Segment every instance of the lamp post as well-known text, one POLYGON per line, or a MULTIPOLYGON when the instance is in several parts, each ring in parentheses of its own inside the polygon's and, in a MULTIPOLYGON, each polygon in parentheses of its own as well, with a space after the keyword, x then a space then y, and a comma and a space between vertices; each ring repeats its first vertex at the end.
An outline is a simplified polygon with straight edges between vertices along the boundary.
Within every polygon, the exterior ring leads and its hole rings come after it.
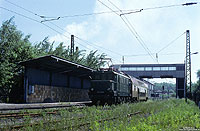
MULTIPOLYGON (((187 68, 185 64, 185 100, 187 103, 187 83, 188 85, 187 79, 188 75, 187 77, 187 68)), ((190 77, 189 75, 190 79, 190 84, 189 82, 190 85, 189 87, 190 91, 190 95, 191 93, 191 58, 190 60, 190 77)), ((186 62, 186 58, 190 55, 190 56, 196 54, 200 53, 198 52, 193 52, 195 53, 191 53, 185 57, 184 63, 187 64, 186 62)))

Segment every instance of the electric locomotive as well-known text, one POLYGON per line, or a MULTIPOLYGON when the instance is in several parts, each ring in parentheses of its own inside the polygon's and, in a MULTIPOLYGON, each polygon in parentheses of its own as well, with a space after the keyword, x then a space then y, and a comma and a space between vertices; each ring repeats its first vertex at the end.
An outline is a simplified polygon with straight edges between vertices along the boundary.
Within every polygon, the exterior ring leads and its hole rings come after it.
POLYGON ((97 103, 99 102, 103 104, 104 103, 112 104, 113 103, 117 103, 122 101, 126 101, 130 99, 131 97, 131 83, 130 78, 126 75, 122 73, 117 72, 111 69, 107 70, 96 71, 94 72, 92 77, 93 79, 91 82, 91 86, 89 90, 89 96, 93 103, 97 103))
POLYGON ((131 101, 147 100, 147 85, 142 81, 127 75, 121 72, 118 72, 111 69, 107 69, 109 70, 104 70, 96 71, 94 72, 92 77, 91 86, 89 90, 89 97, 92 101, 95 104, 99 103, 100 104, 108 103, 108 104, 124 102, 131 101))

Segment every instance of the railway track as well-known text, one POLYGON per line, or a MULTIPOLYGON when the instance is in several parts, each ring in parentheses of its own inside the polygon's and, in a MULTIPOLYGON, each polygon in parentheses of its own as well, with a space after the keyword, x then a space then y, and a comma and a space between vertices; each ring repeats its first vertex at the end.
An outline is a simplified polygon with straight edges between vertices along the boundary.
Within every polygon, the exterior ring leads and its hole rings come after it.
MULTIPOLYGON (((54 110, 52 111, 48 111, 40 113, 34 113, 24 112, 23 114, 19 113, 2 113, 0 114, 0 118, 22 118, 28 116, 33 117, 37 117, 41 116, 42 117, 40 118, 45 117, 48 115, 55 115, 57 118, 58 114, 61 119, 50 120, 42 121, 44 122, 39 121, 31 123, 23 124, 25 123, 19 123, 15 125, 5 125, 1 127, 0 126, 0 130, 2 129, 17 130, 21 129, 25 127, 38 127, 42 125, 48 126, 49 125, 54 125, 61 122, 65 121, 67 122, 71 121, 69 125, 71 126, 67 126, 60 128, 63 129, 78 129, 82 127, 87 128, 92 124, 91 118, 87 118, 87 116, 83 116, 79 117, 79 115, 75 114, 75 115, 69 118, 63 120, 61 115, 60 114, 59 110, 54 110), (77 119, 80 123, 76 124, 77 119)), ((127 114, 123 116, 118 116, 109 118, 105 118, 97 120, 95 120, 96 122, 101 123, 105 121, 110 121, 122 118, 123 117, 128 117, 130 118, 135 115, 140 115, 141 117, 145 117, 145 118, 150 116, 152 114, 150 113, 145 113, 141 111, 137 111, 137 112, 127 114)), ((112 110, 109 108, 105 108, 105 110, 112 110)), ((155 112, 155 114, 161 111, 163 110, 158 110, 160 111, 155 112)), ((179 105, 178 103, 175 107, 179 105)), ((100 118, 101 118, 101 116, 97 116, 100 118)), ((52 130, 54 130, 53 128, 52 130)))
MULTIPOLYGON (((83 123, 76 125, 64 127, 64 129, 74 128, 77 127, 86 126, 91 124, 91 122, 85 122, 87 123, 83 123)), ((114 120, 121 118, 121 116, 117 116, 119 117, 106 118, 106 119, 97 120, 98 123, 103 123, 101 122, 114 120)), ((123 117, 129 117, 129 118, 135 115, 141 114, 143 112, 139 111, 137 112, 128 114, 123 117)), ((63 128, 62 127, 62 129, 63 129, 63 128)))
MULTIPOLYGON (((30 117, 37 117, 47 115, 57 115, 61 114, 59 113, 62 109, 63 111, 63 108, 59 108, 61 109, 55 109, 51 111, 46 110, 42 112, 38 113, 30 112, 22 112, 8 113, 0 113, 0 118, 21 118, 29 116, 30 117)), ((77 104, 76 108, 79 109, 85 109, 83 108, 87 106, 78 105, 80 106, 78 106, 77 104)), ((65 108, 66 111, 67 109, 70 113, 72 109, 71 110, 69 106, 68 108, 65 108)))
MULTIPOLYGON (((21 124, 19 123, 16 125, 2 125, 0 128, 0 130, 8 130, 6 129, 13 130, 17 130, 22 128, 25 127, 30 126, 28 127, 36 126, 41 124, 40 120, 43 120, 44 118, 50 116, 48 115, 52 115, 56 118, 57 116, 58 118, 61 117, 61 113, 63 110, 63 108, 59 108, 61 109, 57 109, 52 111, 44 110, 41 112, 37 113, 25 112, 9 113, 0 113, 0 122, 1 120, 4 121, 9 120, 16 121, 20 120, 21 121, 26 120, 26 118, 32 119, 34 118, 37 122, 32 123, 28 124, 23 124, 23 121, 21 124)), ((60 122, 63 120, 58 120, 54 121, 50 121, 42 122, 42 124, 55 124, 55 122, 60 122)), ((67 111, 71 112, 75 109, 73 108, 67 108, 64 110, 69 110, 67 111)), ((77 109, 83 109, 86 107, 84 106, 76 106, 77 109)), ((68 120, 75 120, 72 118, 70 119, 68 120)), ((81 118, 82 117, 78 118, 81 119, 81 118)))
POLYGON ((57 111, 53 111, 53 112, 37 113, 26 113, 28 112, 24 113, 0 113, 0 118, 22 118, 27 116, 34 117, 43 116, 45 114, 49 114, 47 115, 54 114, 58 114, 58 112, 57 111))
MULTIPOLYGON (((32 123, 30 124, 19 125, 7 126, 7 127, 12 130, 18 130, 25 127, 29 127, 38 126, 42 124, 40 123, 32 123)), ((60 128, 63 129, 78 128, 83 126, 87 126, 91 124, 91 122, 86 122, 84 123, 79 124, 75 125, 73 125, 60 128)), ((99 120, 96 121, 100 123, 101 123, 105 121, 109 121, 121 118, 121 116, 116 117, 108 118, 107 118, 99 120)), ((42 125, 49 124, 53 124, 58 123, 64 120, 53 120, 55 121, 51 121, 43 122, 42 125)), ((131 113, 124 116, 125 117, 132 117, 133 115, 137 115, 143 113, 140 111, 132 113, 131 113)), ((71 121, 79 119, 80 120, 85 118, 85 116, 81 117, 67 119, 67 121, 71 121)), ((2 128, 0 128, 1 129, 5 129, 6 127, 2 128)), ((54 130, 53 128, 52 130, 54 130)))
MULTIPOLYGON (((39 113, 29 112, 22 112, 6 113, 0 113, 0 119, 15 118, 31 117, 38 117, 48 115, 60 115, 60 111, 63 110, 62 106, 61 108, 58 109, 58 108, 51 111, 45 110, 41 110, 43 111, 39 113)), ((75 105, 75 106, 73 105, 74 108, 75 107, 78 109, 83 109, 88 106, 84 105, 75 105)), ((70 111, 68 112, 72 112, 74 110, 69 107, 71 107, 73 106, 68 106, 67 108, 64 108, 64 109, 70 111)), ((102 109, 105 110, 112 110, 108 108, 104 108, 106 109, 102 109)), ((40 109, 39 107, 38 109, 40 109)))

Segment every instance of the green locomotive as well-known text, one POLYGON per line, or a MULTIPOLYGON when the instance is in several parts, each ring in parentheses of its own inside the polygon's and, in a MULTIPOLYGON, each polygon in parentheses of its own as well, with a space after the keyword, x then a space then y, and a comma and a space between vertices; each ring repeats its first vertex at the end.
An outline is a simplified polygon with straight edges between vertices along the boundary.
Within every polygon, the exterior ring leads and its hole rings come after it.
POLYGON ((89 96, 92 101, 95 105, 97 103, 101 104, 108 103, 108 104, 124 102, 133 101, 143 100, 147 100, 147 85, 142 81, 135 78, 129 76, 121 72, 118 72, 111 69, 107 70, 103 70, 94 72, 93 75, 89 92, 89 96))

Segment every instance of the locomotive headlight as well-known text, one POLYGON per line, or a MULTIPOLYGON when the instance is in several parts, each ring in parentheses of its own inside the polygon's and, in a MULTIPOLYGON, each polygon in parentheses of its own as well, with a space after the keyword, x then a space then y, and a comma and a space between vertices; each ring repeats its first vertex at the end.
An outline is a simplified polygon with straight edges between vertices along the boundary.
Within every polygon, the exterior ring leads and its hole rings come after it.
POLYGON ((94 88, 89 89, 92 91, 94 91, 94 88))

